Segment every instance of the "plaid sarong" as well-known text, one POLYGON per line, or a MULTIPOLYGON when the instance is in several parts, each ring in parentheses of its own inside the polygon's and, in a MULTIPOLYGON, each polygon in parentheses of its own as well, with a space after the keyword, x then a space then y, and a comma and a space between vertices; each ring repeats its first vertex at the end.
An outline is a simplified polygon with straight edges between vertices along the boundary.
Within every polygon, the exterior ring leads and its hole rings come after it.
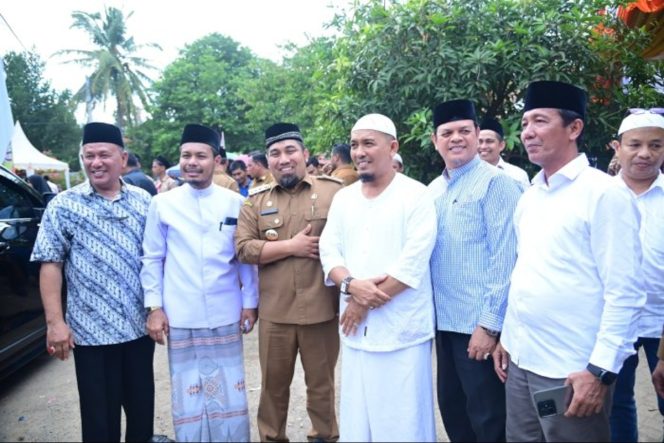
POLYGON ((200 442, 219 441, 249 442, 250 437, 247 399, 245 387, 242 340, 239 323, 212 329, 193 329, 171 328, 169 336, 168 349, 172 389, 172 411, 174 428, 177 441, 196 441, 200 442))

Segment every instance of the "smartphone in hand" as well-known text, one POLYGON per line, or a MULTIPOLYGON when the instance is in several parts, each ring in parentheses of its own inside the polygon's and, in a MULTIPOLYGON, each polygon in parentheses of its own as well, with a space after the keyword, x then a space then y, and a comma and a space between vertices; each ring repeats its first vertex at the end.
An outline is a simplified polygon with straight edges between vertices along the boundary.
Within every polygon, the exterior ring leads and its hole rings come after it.
POLYGON ((564 414, 568 407, 571 401, 573 392, 571 385, 566 385, 537 391, 533 393, 533 399, 537 409, 538 414, 541 418, 554 416, 564 414))

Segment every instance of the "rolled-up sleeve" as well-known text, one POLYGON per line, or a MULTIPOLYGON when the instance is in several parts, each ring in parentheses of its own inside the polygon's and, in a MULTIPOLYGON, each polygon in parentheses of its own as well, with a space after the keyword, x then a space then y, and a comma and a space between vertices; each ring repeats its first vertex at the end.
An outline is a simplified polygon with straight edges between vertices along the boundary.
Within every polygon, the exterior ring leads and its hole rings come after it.
POLYGON ((164 265, 167 249, 166 239, 168 227, 162 223, 159 216, 158 199, 153 199, 150 204, 148 211, 144 233, 143 244, 142 268, 140 273, 140 277, 144 292, 144 307, 157 306, 163 306, 163 287, 164 265))
POLYGON ((604 287, 604 303, 598 335, 590 359, 590 363, 612 372, 619 372, 625 359, 634 353, 633 345, 637 338, 637 322, 639 314, 646 301, 646 296, 641 265, 642 255, 639 233, 639 214, 634 200, 626 190, 615 187, 604 192, 599 200, 592 218, 591 247, 596 262, 599 275, 604 287))
POLYGON ((404 284, 412 288, 417 289, 421 283, 424 276, 428 274, 430 257, 434 247, 437 233, 437 221, 435 209, 431 196, 427 193, 423 193, 411 209, 407 217, 406 237, 401 253, 398 258, 387 270, 387 274, 404 284))
POLYGON ((239 218, 238 225, 235 235, 235 244, 237 256, 239 261, 246 264, 259 264, 261 252, 266 242, 265 240, 260 239, 260 233, 258 229, 258 218, 252 206, 246 204, 241 207, 239 218))

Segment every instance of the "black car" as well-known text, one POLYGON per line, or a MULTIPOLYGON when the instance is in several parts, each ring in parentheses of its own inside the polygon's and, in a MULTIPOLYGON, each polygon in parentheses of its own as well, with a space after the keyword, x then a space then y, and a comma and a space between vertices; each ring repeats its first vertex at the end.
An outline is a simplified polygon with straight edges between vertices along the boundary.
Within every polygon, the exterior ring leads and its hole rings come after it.
POLYGON ((4 167, 0 166, 0 380, 46 351, 46 328, 43 308, 39 290, 39 263, 30 263, 30 257, 45 207, 44 197, 4 167))

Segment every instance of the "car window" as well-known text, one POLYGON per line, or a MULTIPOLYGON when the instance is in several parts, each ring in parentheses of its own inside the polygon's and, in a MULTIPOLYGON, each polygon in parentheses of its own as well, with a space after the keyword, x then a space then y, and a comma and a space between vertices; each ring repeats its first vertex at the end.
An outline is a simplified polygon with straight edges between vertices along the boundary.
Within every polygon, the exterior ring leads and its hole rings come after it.
POLYGON ((19 218, 30 218, 34 217, 35 213, 32 202, 26 193, 9 181, 3 178, 0 178, 0 220, 14 219, 19 218))

